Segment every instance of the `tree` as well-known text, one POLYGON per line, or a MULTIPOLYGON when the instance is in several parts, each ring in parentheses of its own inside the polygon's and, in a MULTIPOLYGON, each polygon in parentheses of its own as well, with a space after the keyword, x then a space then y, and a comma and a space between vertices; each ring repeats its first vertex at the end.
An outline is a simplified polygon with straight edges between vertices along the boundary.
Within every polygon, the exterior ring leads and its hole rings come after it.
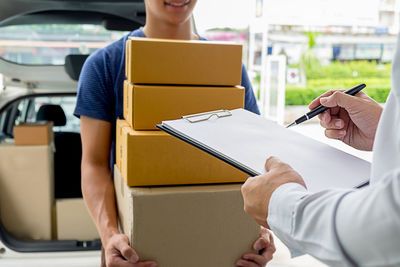
POLYGON ((316 41, 317 33, 311 32, 305 32, 306 37, 307 35, 308 41, 308 47, 306 51, 302 53, 300 61, 301 82, 304 86, 306 85, 306 81, 307 73, 315 72, 316 71, 321 70, 321 63, 320 61, 312 49, 316 46, 316 41))

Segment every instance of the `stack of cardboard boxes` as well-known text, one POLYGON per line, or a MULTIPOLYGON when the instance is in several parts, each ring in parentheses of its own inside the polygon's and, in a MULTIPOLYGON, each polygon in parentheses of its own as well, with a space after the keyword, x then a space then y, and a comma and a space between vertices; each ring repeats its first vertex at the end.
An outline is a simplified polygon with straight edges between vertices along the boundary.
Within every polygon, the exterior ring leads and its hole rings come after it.
POLYGON ((251 247, 258 235, 258 227, 244 212, 239 183, 243 181, 249 176, 194 147, 156 129, 156 125, 164 120, 177 119, 184 115, 222 109, 243 108, 245 91, 241 85, 241 45, 196 41, 177 41, 141 38, 130 38, 126 44, 126 75, 127 79, 124 83, 124 120, 118 120, 116 130, 116 165, 114 173, 114 179, 119 215, 122 227, 142 260, 156 260, 160 266, 234 266, 235 261, 244 253, 251 251, 251 247))
POLYGON ((0 144, 0 214, 1 222, 10 234, 20 239, 49 240, 54 237, 54 226, 55 222, 53 217, 54 197, 53 154, 53 133, 52 128, 53 124, 49 122, 34 124, 22 124, 14 127, 14 132, 15 144, 9 143, 4 143, 0 144))
POLYGON ((32 123, 21 124, 14 127, 14 143, 0 143, 0 215, 1 221, 9 233, 18 238, 28 240, 90 240, 99 238, 96 227, 92 221, 82 198, 64 199, 54 199, 54 144, 53 123, 44 121, 32 123))

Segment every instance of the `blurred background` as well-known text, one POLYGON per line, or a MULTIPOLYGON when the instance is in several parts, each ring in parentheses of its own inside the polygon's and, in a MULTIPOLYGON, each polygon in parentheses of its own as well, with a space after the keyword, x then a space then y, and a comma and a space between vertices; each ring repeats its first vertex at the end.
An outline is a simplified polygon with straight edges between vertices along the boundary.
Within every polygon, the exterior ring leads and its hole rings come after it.
MULTIPOLYGON (((347 89, 361 82, 367 84, 366 92, 380 103, 384 103, 390 89, 391 60, 395 49, 396 35, 399 30, 400 0, 212 0, 199 0, 194 13, 197 32, 210 40, 235 42, 243 45, 243 61, 247 68, 263 115, 283 124, 291 122, 313 98, 330 89, 347 89)), ((22 64, 39 65, 63 65, 67 54, 88 54, 123 36, 126 32, 110 31, 99 25, 53 25, 42 24, 38 25, 19 25, 0 28, 0 57, 22 64)))
POLYGON ((365 91, 378 102, 384 103, 390 90, 391 61, 394 53, 399 26, 400 0, 227 0, 199 0, 195 13, 196 25, 200 34, 211 40, 223 40, 243 43, 243 58, 253 82, 253 86, 263 114, 281 123, 288 123, 296 117, 298 111, 304 109, 295 107, 306 105, 317 96, 328 89, 346 89, 360 83, 368 84, 365 91))

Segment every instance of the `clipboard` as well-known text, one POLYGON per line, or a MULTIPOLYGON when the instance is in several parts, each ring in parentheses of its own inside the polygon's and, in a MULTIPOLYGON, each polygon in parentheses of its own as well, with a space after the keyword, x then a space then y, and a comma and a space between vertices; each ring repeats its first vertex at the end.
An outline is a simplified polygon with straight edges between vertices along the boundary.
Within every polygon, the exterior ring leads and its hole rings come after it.
POLYGON ((303 178, 309 190, 315 192, 330 188, 358 188, 368 184, 370 172, 370 163, 347 153, 288 129, 260 116, 243 109, 220 110, 184 116, 178 120, 165 121, 156 126, 161 130, 214 156, 252 176, 256 176, 265 173, 264 164, 266 159, 270 156, 276 156, 293 167, 303 178))

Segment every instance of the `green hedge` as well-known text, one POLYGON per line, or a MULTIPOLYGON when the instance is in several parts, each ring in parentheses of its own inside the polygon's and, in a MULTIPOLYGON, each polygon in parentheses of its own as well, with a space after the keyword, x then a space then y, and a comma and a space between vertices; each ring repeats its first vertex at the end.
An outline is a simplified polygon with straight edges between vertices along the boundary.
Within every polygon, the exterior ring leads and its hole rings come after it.
MULTIPOLYGON (((326 87, 321 89, 318 89, 310 87, 304 88, 288 87, 286 91, 286 105, 307 105, 314 99, 328 90, 333 89, 341 89, 350 88, 358 83, 352 83, 351 85, 343 87, 331 88, 326 87)), ((371 86, 367 84, 367 87, 363 91, 378 102, 383 103, 386 101, 388 95, 390 90, 390 86, 371 86)))
POLYGON ((391 72, 391 63, 384 64, 380 64, 375 62, 359 61, 352 61, 345 63, 337 62, 333 62, 326 66, 322 66, 318 68, 306 68, 306 75, 308 79, 315 79, 326 78, 326 77, 343 79, 356 77, 361 78, 370 78, 374 77, 379 78, 390 78, 391 72))
MULTIPOLYGON (((353 61, 344 63, 338 62, 333 62, 326 66, 314 65, 305 69, 307 79, 307 83, 304 88, 299 85, 287 85, 286 92, 286 105, 308 105, 314 99, 326 91, 336 89, 348 89, 360 83, 364 83, 368 86, 362 90, 378 102, 383 103, 385 102, 391 87, 391 63, 381 64, 375 62, 359 61, 353 61)), ((254 80, 255 84, 260 84, 260 74, 254 80)), ((293 68, 299 68, 299 65, 289 65, 293 68)))

